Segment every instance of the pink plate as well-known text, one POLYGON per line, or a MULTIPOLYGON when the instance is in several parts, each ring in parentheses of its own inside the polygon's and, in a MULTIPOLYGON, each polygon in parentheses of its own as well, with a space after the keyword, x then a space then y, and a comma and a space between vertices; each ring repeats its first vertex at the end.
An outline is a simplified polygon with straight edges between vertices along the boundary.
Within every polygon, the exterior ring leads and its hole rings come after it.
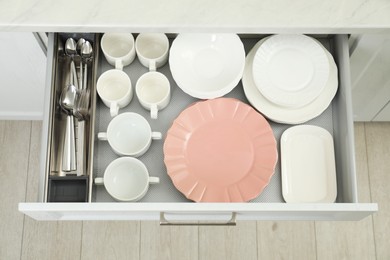
POLYGON ((181 113, 168 131, 164 146, 164 161, 169 175, 177 189, 185 195, 188 199, 199 202, 239 202, 248 201, 258 196, 269 182, 273 174, 278 157, 276 141, 270 126, 264 117, 248 105, 238 100, 230 98, 220 98, 198 102, 190 106, 181 113))

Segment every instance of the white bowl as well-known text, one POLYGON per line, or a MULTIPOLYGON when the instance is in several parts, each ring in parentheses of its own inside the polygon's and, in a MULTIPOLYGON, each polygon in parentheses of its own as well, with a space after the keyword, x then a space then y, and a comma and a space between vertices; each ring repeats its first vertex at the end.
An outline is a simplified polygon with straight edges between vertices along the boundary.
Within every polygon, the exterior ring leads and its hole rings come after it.
POLYGON ((178 86, 186 93, 194 97, 202 99, 210 99, 220 97, 228 93, 236 87, 242 77, 245 65, 245 52, 243 44, 240 39, 236 34, 179 34, 173 42, 171 47, 169 61, 171 71, 174 79, 178 86))

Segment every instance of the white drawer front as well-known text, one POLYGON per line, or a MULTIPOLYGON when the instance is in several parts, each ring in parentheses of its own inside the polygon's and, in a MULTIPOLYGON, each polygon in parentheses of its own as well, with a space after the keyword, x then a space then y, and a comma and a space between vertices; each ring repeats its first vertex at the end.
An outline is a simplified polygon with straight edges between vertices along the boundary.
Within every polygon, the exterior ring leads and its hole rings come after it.
POLYGON ((227 220, 232 213, 237 213, 237 220, 359 220, 377 211, 376 204, 343 203, 327 204, 302 204, 258 203, 201 203, 197 204, 191 203, 77 203, 20 203, 19 210, 28 215, 38 220, 160 220, 160 213, 164 213, 166 218, 170 221, 218 221, 227 220))

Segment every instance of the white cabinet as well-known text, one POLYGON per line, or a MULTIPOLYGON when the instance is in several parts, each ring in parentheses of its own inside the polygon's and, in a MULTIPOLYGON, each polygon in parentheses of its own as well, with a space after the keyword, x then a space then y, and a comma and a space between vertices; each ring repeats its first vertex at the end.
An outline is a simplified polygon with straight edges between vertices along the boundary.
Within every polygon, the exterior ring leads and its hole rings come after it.
POLYGON ((43 116, 43 110, 46 68, 46 58, 45 54, 39 45, 32 32, 23 33, 19 32, 0 32, 0 66, 1 70, 0 75, 0 120, 42 120, 43 116))
MULTIPOLYGON (((103 159, 96 153, 101 153, 101 147, 93 139, 98 131, 104 129, 106 119, 102 113, 95 112, 100 105, 95 102, 93 108, 96 124, 91 123, 92 141, 95 149, 89 173, 90 181, 90 194, 87 202, 67 203, 47 202, 47 193, 48 180, 55 171, 56 163, 50 159, 52 154, 58 152, 57 147, 51 145, 56 135, 53 131, 53 121, 60 117, 53 110, 56 106, 58 94, 59 79, 53 74, 48 78, 46 90, 45 117, 44 115, 42 153, 41 158, 40 195, 36 203, 19 203, 19 210, 29 216, 39 220, 160 220, 165 221, 192 220, 211 220, 226 221, 230 219, 249 220, 359 220, 377 211, 377 205, 373 203, 359 203, 357 193, 354 147, 354 140, 352 110, 348 39, 347 35, 332 35, 320 39, 333 55, 338 66, 339 78, 339 85, 338 92, 327 110, 321 115, 307 123, 320 125, 328 129, 333 135, 335 147, 338 195, 335 203, 307 203, 301 204, 285 203, 281 195, 280 169, 279 165, 266 191, 253 201, 246 203, 195 203, 187 200, 175 189, 164 171, 163 160, 161 154, 157 157, 140 157, 150 164, 157 164, 158 171, 153 171, 154 175, 159 174, 161 188, 157 188, 139 202, 131 203, 121 203, 113 201, 104 190, 94 186, 91 180, 95 176, 101 176, 104 166, 98 166, 105 160, 111 160, 112 153, 103 153, 103 159)), ((57 51, 67 36, 61 36, 51 34, 48 54, 49 72, 55 71, 56 61, 61 55, 61 51, 57 51)), ((278 140, 282 132, 290 126, 276 123, 271 125, 278 140)), ((243 39, 248 49, 266 35, 255 35, 248 39, 243 39)), ((101 56, 96 75, 110 68, 101 56)), ((177 96, 172 98, 169 108, 175 109, 175 102, 184 101, 182 96, 177 96)), ((242 92, 241 82, 234 91, 238 93, 242 92)), ((134 76, 136 70, 126 71, 134 76)), ((169 77, 169 71, 167 67, 165 72, 169 77)), ((95 44, 99 42, 97 37, 95 44)))
POLYGON ((352 91, 354 118, 355 121, 390 121, 390 110, 387 105, 390 101, 390 35, 373 34, 371 35, 361 35, 356 39, 354 48, 350 58, 351 64, 352 91))

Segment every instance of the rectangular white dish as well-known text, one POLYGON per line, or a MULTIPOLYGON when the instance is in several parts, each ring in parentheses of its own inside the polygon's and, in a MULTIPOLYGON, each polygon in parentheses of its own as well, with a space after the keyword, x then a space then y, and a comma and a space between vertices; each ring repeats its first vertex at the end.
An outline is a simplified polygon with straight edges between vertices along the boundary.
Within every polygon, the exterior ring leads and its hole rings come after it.
MULTIPOLYGON (((231 214, 235 213, 237 219, 274 220, 278 219, 301 220, 358 220, 377 211, 377 204, 358 203, 354 150, 354 144, 349 66, 348 39, 347 35, 332 35, 319 39, 333 55, 339 68, 339 90, 329 108, 320 116, 307 123, 325 128, 332 134, 335 145, 337 184, 338 193, 336 203, 327 203, 315 204, 311 203, 295 204, 285 203, 282 194, 280 163, 276 166, 276 171, 269 185, 260 196, 248 203, 196 203, 188 201, 182 194, 175 189, 168 176, 163 162, 162 149, 163 142, 155 142, 150 149, 158 153, 147 153, 140 158, 148 167, 151 173, 160 177, 161 183, 149 191, 147 195, 139 202, 133 203, 117 203, 106 192, 103 187, 97 188, 90 184, 90 201, 86 203, 47 203, 45 199, 45 192, 47 188, 48 144, 51 131, 50 120, 50 101, 45 104, 45 119, 43 127, 43 135, 40 191, 40 195, 36 203, 19 203, 19 210, 36 219, 45 220, 84 220, 88 219, 111 220, 141 220, 145 219, 158 220, 161 213, 169 215, 169 219, 199 220, 204 219, 210 220, 227 219, 231 214)), ((172 101, 156 122, 151 123, 164 134, 174 119, 182 109, 195 100, 178 89, 171 77, 168 65, 159 70, 169 78, 172 86, 172 101)), ((95 142, 93 144, 93 165, 90 170, 90 179, 94 176, 101 176, 106 165, 116 157, 107 144, 95 142)), ((50 34, 49 41, 48 60, 47 101, 51 100, 54 73, 53 65, 57 59, 58 34, 50 34)), ((97 101, 95 121, 93 130, 95 134, 105 128, 109 121, 109 110, 97 101)), ((130 76, 133 82, 147 70, 136 61, 125 70, 130 76)), ((252 35, 247 38, 242 38, 247 53, 254 44, 266 35, 252 35)), ((276 138, 279 142, 282 132, 291 126, 281 124, 271 123, 276 138)), ((140 107, 134 99, 126 110, 140 113, 147 117, 149 112, 140 107)), ((246 100, 240 83, 228 96, 246 100)), ((100 54, 97 75, 110 68, 100 54)))
POLYGON ((299 125, 288 129, 282 134, 280 144, 281 164, 282 186, 282 191, 283 197, 287 203, 332 203, 336 200, 337 193, 336 174, 333 139, 329 132, 322 128, 311 125, 299 125))

